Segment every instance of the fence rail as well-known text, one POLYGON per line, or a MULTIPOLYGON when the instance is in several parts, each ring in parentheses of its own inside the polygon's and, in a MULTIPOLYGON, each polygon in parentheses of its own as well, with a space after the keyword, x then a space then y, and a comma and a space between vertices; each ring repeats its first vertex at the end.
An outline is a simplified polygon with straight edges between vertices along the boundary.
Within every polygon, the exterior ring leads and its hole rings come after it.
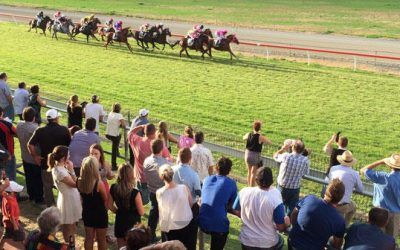
MULTIPOLYGON (((234 148, 209 142, 204 142, 204 145, 208 148, 213 152, 216 152, 224 155, 242 159, 244 158, 244 151, 234 148)), ((327 184, 327 181, 325 179, 325 172, 316 169, 310 168, 309 174, 305 175, 305 179, 316 183, 323 184, 327 184)), ((61 102, 42 97, 42 99, 46 100, 47 108, 55 109, 63 113, 67 113, 66 104, 61 102)), ((362 196, 372 197, 373 193, 373 187, 372 183, 368 182, 363 182, 364 190, 361 192, 354 191, 362 196)), ((273 168, 279 168, 279 164, 273 159, 270 157, 262 156, 263 165, 273 168)), ((126 142, 126 136, 130 126, 127 126, 124 131, 124 139, 123 141, 125 153, 123 159, 128 160, 128 145, 126 142)), ((233 176, 236 180, 244 184, 245 184, 244 178, 239 176, 233 176)), ((170 133, 177 138, 179 134, 172 132, 170 133)), ((127 120, 130 120, 129 116, 127 120)), ((111 152, 105 152, 109 154, 111 152)), ((105 124, 105 122, 102 123, 105 124)))

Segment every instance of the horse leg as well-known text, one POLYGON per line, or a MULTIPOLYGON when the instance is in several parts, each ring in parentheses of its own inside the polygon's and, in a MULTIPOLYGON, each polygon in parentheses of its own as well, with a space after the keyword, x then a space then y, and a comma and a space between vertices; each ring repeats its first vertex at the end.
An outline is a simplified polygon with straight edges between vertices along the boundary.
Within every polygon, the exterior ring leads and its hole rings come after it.
POLYGON ((95 35, 93 32, 91 36, 97 41, 99 41, 99 40, 95 35))
POLYGON ((133 53, 132 46, 131 48, 130 44, 126 41, 127 46, 130 52, 133 53))
POLYGON ((164 51, 165 47, 165 42, 163 45, 162 51, 164 51))
POLYGON ((87 44, 89 41, 89 35, 86 35, 87 39, 87 44))
POLYGON ((188 52, 187 48, 185 48, 186 56, 187 54, 188 58, 192 58, 191 57, 188 52))
POLYGON ((228 50, 230 54, 231 58, 232 61, 232 56, 236 58, 234 59, 238 59, 236 55, 232 52, 231 48, 228 49, 230 50, 228 50))
POLYGON ((157 45, 153 42, 152 41, 153 49, 154 51, 154 47, 158 49, 159 50, 160 50, 158 46, 157 48, 157 45))

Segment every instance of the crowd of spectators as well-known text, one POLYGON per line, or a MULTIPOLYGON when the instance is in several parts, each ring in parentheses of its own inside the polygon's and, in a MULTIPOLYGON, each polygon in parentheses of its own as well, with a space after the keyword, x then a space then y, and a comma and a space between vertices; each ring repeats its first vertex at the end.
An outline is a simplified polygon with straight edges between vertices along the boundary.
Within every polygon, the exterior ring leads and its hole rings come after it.
POLYGON ((266 166, 261 155, 263 145, 271 144, 271 140, 261 132, 262 122, 254 121, 253 131, 245 135, 245 162, 248 170, 247 186, 239 191, 235 180, 229 176, 234 163, 224 155, 215 161, 211 151, 204 146, 205 134, 187 125, 182 136, 176 138, 169 133, 167 124, 164 120, 156 126, 148 120, 149 110, 141 109, 137 117, 133 119, 127 137, 131 152, 129 161, 118 165, 117 160, 121 139, 121 128, 125 129, 128 124, 121 113, 121 104, 115 103, 107 116, 97 94, 92 97, 92 102, 79 104, 78 96, 72 95, 67 105, 67 126, 62 125, 60 112, 50 108, 42 121, 40 111, 46 104, 39 95, 39 87, 35 85, 28 94, 25 83, 20 83, 14 99, 7 83, 7 74, 0 73, 0 156, 3 179, 0 186, 4 231, 0 245, 11 239, 24 242, 26 249, 68 249, 74 246, 77 224, 82 220, 85 230, 84 249, 93 249, 95 241, 99 250, 107 249, 110 242, 107 233, 109 226, 108 210, 115 214, 114 235, 117 240, 118 249, 196 249, 198 240, 203 241, 203 233, 211 236, 210 249, 217 250, 224 249, 230 233, 229 213, 240 218, 242 222, 239 238, 243 250, 282 249, 285 244, 282 234, 287 234, 288 249, 395 249, 395 240, 400 232, 400 154, 395 154, 364 167, 359 172, 374 184, 373 208, 368 213, 368 223, 352 223, 357 209, 352 197, 354 190, 361 192, 363 187, 359 173, 353 167, 357 161, 347 147, 349 142, 347 138, 335 133, 322 150, 331 158, 326 174, 326 182, 320 197, 313 195, 300 196, 303 177, 309 173, 311 152, 301 139, 287 139, 273 155, 273 159, 280 164, 275 187, 272 169, 266 166), (16 159, 14 151, 14 137, 18 138, 21 149, 21 159, 25 174, 26 187, 29 200, 40 206, 46 206, 37 219, 38 229, 25 236, 19 220, 18 200, 24 200, 20 193, 24 187, 16 183, 16 159), (98 124, 102 122, 108 122, 104 136, 111 141, 112 149, 111 163, 107 162, 101 144, 101 133, 98 124), (148 202, 151 206, 146 227, 143 216, 148 202), (178 154, 173 158, 171 142, 177 144, 178 154), (388 166, 391 172, 376 171, 375 167, 388 166), (57 239, 56 234, 60 227, 64 240, 57 239), (12 123, 16 114, 19 118, 16 128, 12 123), (58 191, 57 203, 53 193, 54 185, 58 191), (115 182, 110 187, 108 182, 116 178, 115 182))

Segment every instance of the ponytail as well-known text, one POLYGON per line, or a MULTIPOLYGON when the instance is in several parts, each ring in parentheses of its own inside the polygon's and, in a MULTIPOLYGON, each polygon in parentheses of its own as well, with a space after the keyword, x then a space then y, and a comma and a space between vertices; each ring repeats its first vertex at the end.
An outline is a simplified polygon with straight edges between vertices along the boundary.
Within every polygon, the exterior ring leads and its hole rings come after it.
POLYGON ((54 168, 56 162, 55 157, 55 153, 50 153, 49 152, 48 157, 47 163, 48 165, 50 171, 53 167, 54 168))
POLYGON ((64 158, 66 158, 68 155, 68 147, 64 146, 58 146, 53 149, 52 153, 48 154, 48 158, 47 162, 49 169, 50 170, 54 168, 57 162, 64 158))

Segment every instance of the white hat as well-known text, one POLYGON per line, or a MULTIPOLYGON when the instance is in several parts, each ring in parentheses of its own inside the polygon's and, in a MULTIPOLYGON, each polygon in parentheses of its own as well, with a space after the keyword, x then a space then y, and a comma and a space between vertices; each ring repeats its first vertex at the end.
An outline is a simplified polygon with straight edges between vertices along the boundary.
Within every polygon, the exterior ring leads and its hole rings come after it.
POLYGON ((150 110, 144 109, 140 109, 139 114, 139 115, 143 117, 144 116, 148 115, 149 111, 150 110))
POLYGON ((47 111, 46 114, 47 119, 56 119, 57 117, 61 117, 61 114, 57 111, 55 109, 51 109, 47 111))
POLYGON ((20 185, 14 181, 10 181, 10 184, 8 188, 7 186, 6 192, 16 192, 18 193, 22 191, 24 187, 25 186, 20 185))

